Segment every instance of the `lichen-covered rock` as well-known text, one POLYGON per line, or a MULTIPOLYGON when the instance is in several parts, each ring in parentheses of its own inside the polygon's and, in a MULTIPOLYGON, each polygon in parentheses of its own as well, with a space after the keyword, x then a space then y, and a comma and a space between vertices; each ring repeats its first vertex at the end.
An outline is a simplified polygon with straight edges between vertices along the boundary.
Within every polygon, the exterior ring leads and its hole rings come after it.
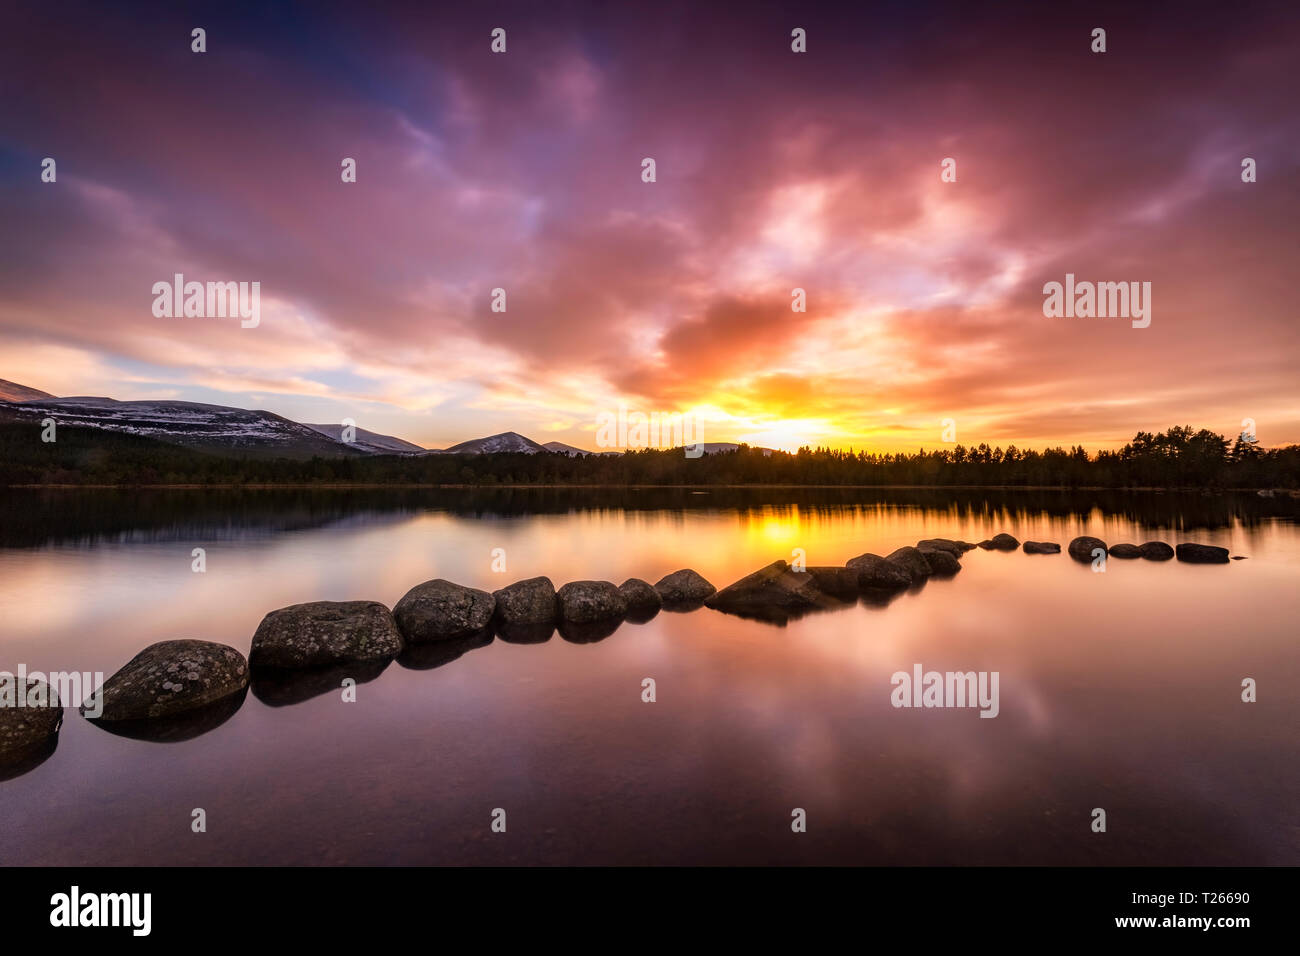
POLYGON ((857 570, 844 566, 807 566, 805 573, 812 578, 815 586, 822 593, 846 602, 856 602, 860 588, 857 570))
POLYGON ((921 550, 935 550, 946 551, 956 557, 960 557, 968 548, 964 547, 964 543, 944 538, 930 538, 917 542, 916 547, 921 550))
POLYGON ((926 561, 933 576, 950 577, 961 571, 961 565, 956 556, 951 551, 926 548, 918 549, 926 561))
POLYGON ((1139 547, 1143 558, 1148 560, 1163 561, 1175 558, 1175 552, 1174 548, 1164 542, 1156 541, 1144 543, 1139 547))
POLYGON ((1089 536, 1080 536, 1073 539, 1067 547, 1068 553, 1073 559, 1084 562, 1091 562, 1094 558, 1093 552, 1099 548, 1104 554, 1108 548, 1101 539, 1089 536))
POLYGON ((249 665, 240 651, 222 644, 196 640, 174 640, 156 643, 144 649, 104 682, 94 706, 89 701, 81 706, 82 713, 100 722, 135 721, 175 717, 245 693, 249 682, 249 665))
POLYGON ((404 639, 409 644, 415 644, 458 639, 481 633, 489 627, 496 604, 494 597, 485 591, 467 587, 441 579, 435 579, 418 585, 409 590, 393 609, 393 616, 404 639))
MULTIPOLYGON (((57 690, 39 679, 26 678, 21 684, 16 674, 0 675, 0 771, 26 761, 32 755, 47 748, 60 729, 63 717, 62 703, 58 698, 57 690)), ((0 779, 8 778, 1 772, 0 779)))
POLYGON ((1108 552, 1109 556, 1124 559, 1137 559, 1142 557, 1142 552, 1139 546, 1129 543, 1120 543, 1109 547, 1108 552))
POLYGON ((1181 543, 1176 546, 1176 556, 1179 561, 1190 563, 1229 563, 1229 551, 1221 547, 1192 543, 1181 543))
POLYGON ((717 592, 716 588, 693 569, 683 569, 664 576, 654 586, 662 599, 664 607, 670 609, 683 609, 700 605, 708 598, 717 592))
POLYGON ((914 585, 929 578, 933 573, 929 563, 918 548, 906 546, 896 550, 886 557, 887 561, 891 562, 906 572, 914 585))
POLYGON ((495 616, 498 621, 507 625, 543 625, 556 623, 558 610, 555 589, 549 577, 539 576, 514 583, 492 593, 496 603, 495 616))
POLYGON ((560 620, 564 622, 578 624, 621 619, 627 611, 627 602, 616 585, 606 581, 578 581, 565 584, 557 592, 560 620))
POLYGON ((829 604, 831 600, 818 589, 814 578, 809 573, 793 571, 785 560, 778 560, 723 588, 707 598, 704 603, 707 607, 721 611, 764 620, 784 620, 795 614, 802 613, 829 604))
POLYGON ((904 589, 910 586, 912 582, 911 576, 905 569, 881 556, 871 553, 865 553, 848 561, 846 567, 856 572, 860 589, 871 591, 894 591, 904 589))
POLYGON ((1059 554, 1061 550, 1060 544, 1053 542, 1045 542, 1025 541, 1022 546, 1022 550, 1027 554, 1059 554))
POLYGON ((627 618, 635 622, 650 620, 662 607, 663 601, 658 591, 646 581, 636 578, 630 578, 618 587, 627 604, 627 618))
POLYGON ((270 612, 264 617, 253 638, 249 659, 252 667, 292 669, 329 667, 340 664, 379 660, 395 657, 403 650, 404 643, 392 614, 384 604, 368 601, 314 602, 294 605, 270 612))

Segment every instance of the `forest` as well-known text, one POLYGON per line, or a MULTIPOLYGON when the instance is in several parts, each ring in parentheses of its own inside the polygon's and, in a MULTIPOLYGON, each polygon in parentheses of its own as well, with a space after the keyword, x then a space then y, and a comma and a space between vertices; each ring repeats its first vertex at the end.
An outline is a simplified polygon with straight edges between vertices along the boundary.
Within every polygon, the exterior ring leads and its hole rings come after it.
POLYGON ((1209 430, 1178 426, 1159 433, 1140 432, 1119 450, 1089 453, 1081 446, 1040 450, 965 445, 890 454, 808 447, 791 454, 741 446, 735 450, 689 459, 680 448, 633 450, 620 455, 567 456, 561 453, 319 457, 302 460, 212 454, 123 433, 64 426, 55 443, 42 443, 27 424, 0 422, 0 485, 330 485, 590 485, 594 486, 747 485, 1228 489, 1300 489, 1300 445, 1264 449, 1240 436, 1232 442, 1209 430))

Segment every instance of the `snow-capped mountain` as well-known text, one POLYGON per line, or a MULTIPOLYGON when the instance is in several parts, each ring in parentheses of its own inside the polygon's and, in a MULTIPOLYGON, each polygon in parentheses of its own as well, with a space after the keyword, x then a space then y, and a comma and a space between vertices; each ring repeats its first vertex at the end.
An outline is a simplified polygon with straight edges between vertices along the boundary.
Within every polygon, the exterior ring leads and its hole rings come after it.
POLYGON ((470 440, 441 450, 443 454, 481 454, 518 453, 533 454, 547 450, 544 446, 515 432, 507 432, 482 438, 470 440))
POLYGON ((0 378, 0 401, 15 403, 47 398, 55 397, 48 393, 12 382, 0 378))
POLYGON ((94 428, 138 435, 204 451, 235 451, 244 454, 270 454, 288 457, 334 456, 366 453, 328 437, 306 426, 265 411, 252 411, 224 406, 178 401, 136 401, 120 402, 109 398, 84 396, 60 398, 43 398, 16 404, 12 407, 36 418, 52 417, 61 426, 94 428))
MULTIPOLYGON (((489 454, 554 452, 574 456, 622 454, 619 450, 594 452, 558 441, 541 444, 513 431, 465 441, 444 449, 428 449, 402 439, 356 427, 353 442, 342 442, 343 425, 330 423, 302 424, 267 411, 181 401, 119 401, 102 396, 55 397, 36 389, 0 379, 0 403, 13 414, 38 421, 51 416, 60 425, 94 428, 132 434, 213 453, 303 458, 359 455, 489 454)), ((731 443, 704 443, 705 454, 734 450, 737 446, 731 443)))
MULTIPOLYGON (((375 433, 357 426, 352 444, 359 450, 373 454, 425 454, 429 451, 423 447, 396 437, 375 433)), ((336 441, 342 442, 343 424, 316 423, 306 423, 306 427, 314 430, 336 441)))
POLYGON ((551 452, 558 452, 566 454, 570 456, 583 456, 595 453, 558 441, 552 441, 543 444, 543 448, 551 452))

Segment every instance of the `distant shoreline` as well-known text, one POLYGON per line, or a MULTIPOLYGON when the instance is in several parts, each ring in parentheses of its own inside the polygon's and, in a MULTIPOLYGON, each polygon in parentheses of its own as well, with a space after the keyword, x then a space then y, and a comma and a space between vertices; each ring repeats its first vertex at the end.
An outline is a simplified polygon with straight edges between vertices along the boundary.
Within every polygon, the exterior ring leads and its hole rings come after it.
POLYGON ((0 486, 7 489, 42 490, 378 490, 390 489, 411 490, 486 490, 499 489, 522 490, 686 490, 894 490, 927 491, 961 490, 1095 492, 1099 491, 1190 494, 1253 493, 1268 491, 1280 496, 1300 497, 1300 489, 1238 487, 1215 489, 1169 486, 1122 487, 1114 486, 1010 485, 937 485, 787 484, 765 483, 739 484, 633 484, 571 483, 563 484, 511 483, 478 484, 464 483, 322 482, 232 483, 139 483, 107 484, 33 483, 0 486))

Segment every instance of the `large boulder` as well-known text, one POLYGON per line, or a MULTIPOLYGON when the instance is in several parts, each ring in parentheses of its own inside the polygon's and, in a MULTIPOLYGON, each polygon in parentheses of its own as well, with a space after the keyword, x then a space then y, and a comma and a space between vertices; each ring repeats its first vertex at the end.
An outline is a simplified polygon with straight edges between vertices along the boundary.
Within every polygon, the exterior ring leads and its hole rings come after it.
POLYGON ((1084 562, 1091 562, 1094 558, 1093 552, 1099 548, 1104 554, 1108 548, 1101 539, 1089 536, 1079 536, 1072 540, 1067 547, 1068 553, 1073 559, 1084 562))
POLYGON ((314 602, 294 605, 270 612, 264 617, 253 638, 249 659, 252 667, 290 669, 330 667, 336 665, 381 660, 395 657, 403 650, 404 642, 392 614, 384 604, 370 601, 314 602))
POLYGON ((495 606, 495 616, 498 622, 507 625, 539 625, 554 624, 557 619, 557 605, 555 588, 549 578, 542 576, 520 581, 494 592, 495 606))
POLYGON ((582 624, 600 621, 621 620, 627 610, 627 602, 616 585, 606 581, 577 581, 565 584, 557 592, 560 620, 567 623, 582 624))
POLYGON ((1059 554, 1061 550, 1060 545, 1054 542, 1045 542, 1025 541, 1022 546, 1022 550, 1027 554, 1059 554))
POLYGON ((1229 563, 1229 553, 1226 548, 1192 543, 1181 543, 1176 546, 1176 556, 1179 561, 1190 563, 1229 563))
POLYGON ((393 609, 393 616, 406 644, 417 644, 458 639, 481 633, 489 628, 496 602, 493 596, 485 591, 459 585, 443 579, 435 579, 415 586, 405 594, 393 609))
POLYGON ((704 603, 712 609, 765 620, 784 621, 790 617, 833 603, 817 588, 815 579, 809 573, 793 571, 785 560, 778 560, 725 587, 707 598, 704 603))
POLYGON ((16 674, 0 674, 0 781, 15 776, 40 763, 53 749, 63 718, 63 709, 56 690, 43 680, 27 677, 21 684, 16 674))
POLYGON ((896 550, 886 557, 886 560, 893 563, 907 573, 912 583, 917 583, 928 579, 933 573, 929 563, 920 550, 914 547, 906 546, 896 550))
POLYGON ((1163 561, 1175 558, 1175 549, 1165 542, 1157 541, 1143 543, 1140 547, 1142 557, 1148 560, 1163 561))
POLYGON ((1108 553, 1110 557, 1125 559, 1137 559, 1142 557, 1142 552, 1139 546, 1129 543, 1122 543, 1109 546, 1108 553))
POLYGON ((956 556, 951 551, 926 548, 920 548, 919 550, 929 566, 931 572, 933 576, 950 577, 961 571, 961 565, 956 556))
POLYGON ((916 547, 921 550, 935 550, 946 551, 954 556, 959 558, 969 548, 966 543, 944 538, 932 538, 918 541, 916 547))
POLYGON ((816 566, 806 568, 805 574, 811 577, 816 588, 824 594, 849 603, 856 601, 860 589, 858 571, 846 566, 816 566))
POLYGON ((630 578, 619 586, 619 590, 627 604, 627 619, 635 623, 643 623, 654 617, 662 607, 663 601, 658 591, 646 581, 636 578, 630 578))
POLYGON ((910 586, 912 582, 910 574, 896 563, 873 553, 865 553, 848 561, 846 566, 857 574, 859 588, 865 591, 894 591, 904 589, 910 586))
POLYGON ((698 606, 718 591, 713 585, 692 569, 683 569, 664 576, 655 585, 655 589, 659 594, 666 609, 685 609, 698 606))
POLYGON ((241 698, 249 685, 249 664, 237 649, 222 644, 197 640, 174 640, 156 643, 145 648, 105 681, 94 704, 84 703, 81 712, 101 723, 171 718, 217 704, 233 697, 241 698))

